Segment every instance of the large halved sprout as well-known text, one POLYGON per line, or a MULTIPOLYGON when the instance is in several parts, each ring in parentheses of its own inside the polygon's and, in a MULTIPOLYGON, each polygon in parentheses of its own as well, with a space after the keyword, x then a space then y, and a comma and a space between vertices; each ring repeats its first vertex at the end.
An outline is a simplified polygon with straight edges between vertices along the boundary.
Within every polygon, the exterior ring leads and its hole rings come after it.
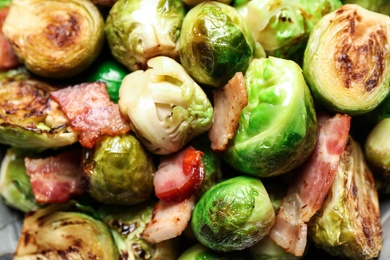
POLYGON ((382 247, 382 231, 380 217, 380 212, 378 196, 373 176, 370 170, 367 166, 363 153, 359 144, 350 137, 347 145, 341 157, 335 178, 321 209, 310 219, 308 226, 309 235, 316 246, 326 251, 333 256, 338 256, 351 259, 372 259, 378 257, 382 247))
POLYGON ((182 22, 186 13, 186 9, 184 3, 180 0, 118 0, 110 10, 106 23, 105 29, 109 46, 114 57, 132 71, 147 68, 146 64, 149 59, 157 56, 167 56, 178 60, 178 52, 176 44, 180 34, 182 22))
POLYGON ((161 56, 148 60, 149 69, 145 71, 136 71, 126 76, 122 82, 119 94, 120 99, 118 103, 121 111, 124 116, 130 119, 133 129, 146 148, 156 154, 169 154, 177 151, 196 136, 207 131, 212 122, 213 107, 202 89, 187 73, 179 63, 168 57, 161 56))
POLYGON ((294 61, 271 57, 266 59, 254 59, 249 66, 245 75, 245 79, 248 92, 248 105, 242 110, 238 127, 233 138, 229 141, 227 149, 224 154, 226 161, 239 171, 261 177, 275 176, 288 172, 302 163, 310 154, 314 148, 317 138, 318 125, 312 97, 303 77, 300 67, 294 61))
POLYGON ((98 56, 103 46, 104 40, 104 20, 98 9, 94 4, 87 0, 13 0, 7 17, 3 26, 3 31, 5 35, 9 40, 17 55, 28 69, 41 76, 57 78, 70 77, 86 69, 98 56))
POLYGON ((390 17, 385 15, 369 11, 357 5, 344 5, 335 11, 325 16, 314 28, 310 36, 304 55, 303 71, 308 84, 312 91, 315 101, 322 105, 327 109, 352 115, 363 114, 373 109, 380 104, 389 93, 390 75, 390 17))
POLYGON ((0 143, 1 143, 25 149, 44 150, 50 148, 56 148, 66 146, 77 142, 77 135, 70 129, 68 120, 56 103, 49 98, 51 92, 56 89, 44 82, 28 78, 25 74, 15 71, 0 76, 0 143))

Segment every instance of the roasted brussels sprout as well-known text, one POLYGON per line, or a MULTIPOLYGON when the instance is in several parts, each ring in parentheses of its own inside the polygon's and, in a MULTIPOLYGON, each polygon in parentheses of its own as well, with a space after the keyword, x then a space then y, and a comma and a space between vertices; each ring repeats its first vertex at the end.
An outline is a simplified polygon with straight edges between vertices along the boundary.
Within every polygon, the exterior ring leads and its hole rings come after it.
POLYGON ((252 259, 251 256, 247 250, 234 251, 228 252, 218 252, 214 251, 209 248, 206 247, 199 243, 196 243, 196 244, 192 246, 186 250, 179 256, 178 260, 201 260, 199 259, 206 260, 247 260, 252 259))
POLYGON ((26 169, 24 160, 27 153, 23 151, 13 148, 9 148, 6 153, 3 159, 1 164, 0 175, 0 193, 3 198, 5 203, 10 206, 23 212, 27 212, 32 211, 39 209, 42 205, 35 202, 34 195, 32 191, 30 180, 26 173, 26 169))
POLYGON ((56 103, 49 98, 50 93, 56 89, 42 81, 32 79, 26 74, 19 70, 16 70, 0 75, 0 143, 20 148, 38 151, 44 150, 50 148, 56 148, 66 146, 77 142, 77 134, 73 132, 69 126, 68 120, 56 103))
POLYGON ((310 220, 308 224, 308 233, 316 246, 326 251, 331 255, 352 259, 370 259, 378 257, 382 247, 382 231, 380 217, 379 201, 374 179, 371 172, 367 166, 363 153, 359 144, 350 137, 346 147, 341 157, 335 178, 327 197, 323 203, 322 207, 310 220))
POLYGON ((275 260, 296 260, 303 259, 303 257, 293 255, 277 244, 268 236, 266 236, 257 243, 249 248, 248 250, 251 254, 253 258, 254 259, 275 260))
POLYGON ((390 118, 386 118, 381 121, 372 129, 368 135, 364 145, 364 150, 367 162, 374 175, 378 191, 382 193, 390 194, 390 141, 389 137, 390 129, 390 118))
POLYGON ((87 68, 98 56, 103 46, 104 40, 104 21, 102 16, 96 6, 88 0, 13 0, 7 17, 3 26, 3 32, 10 42, 19 58, 30 71, 42 76, 52 78, 62 78, 74 76, 87 68))
POLYGON ((387 15, 390 15, 390 2, 387 0, 368 0, 370 1, 364 0, 343 0, 341 1, 345 4, 355 4, 359 5, 364 8, 369 10, 387 15))
POLYGON ((274 222, 275 214, 271 201, 261 181, 257 178, 246 176, 237 176, 218 183, 205 193, 195 205, 191 221, 191 226, 194 234, 200 243, 207 247, 216 251, 225 252, 245 249, 255 244, 268 234, 274 222))
POLYGON ((304 56, 303 71, 316 103, 332 111, 354 115, 362 114, 372 110, 379 105, 389 93, 390 75, 390 17, 385 15, 369 11, 357 5, 344 5, 335 11, 327 15, 316 24, 309 38, 304 56))
POLYGON ((237 72, 246 70, 256 51, 255 41, 253 39, 246 22, 236 9, 228 5, 214 1, 206 1, 197 5, 190 10, 185 17, 183 23, 179 43, 179 48, 180 60, 185 70, 190 74, 193 79, 199 83, 214 87, 221 87, 227 83, 234 75, 237 72))
POLYGON ((324 15, 333 11, 342 5, 340 0, 322 0, 318 1, 302 0, 285 0, 281 1, 271 0, 255 0, 249 1, 235 0, 234 5, 247 21, 250 29, 253 34, 254 39, 261 44, 266 52, 270 55, 287 58, 292 57, 299 48, 302 54, 310 33, 314 26, 324 15))
POLYGON ((85 149, 83 156, 83 161, 84 177, 87 183, 87 191, 89 195, 98 201, 109 204, 121 204, 130 205, 139 203, 148 199, 153 194, 153 177, 155 169, 151 155, 145 150, 141 144, 131 133, 113 136, 102 136, 92 149, 85 149))
POLYGON ((118 259, 120 258, 109 230, 103 222, 83 212, 70 211, 69 204, 53 204, 49 206, 27 214, 24 220, 20 239, 13 258, 14 259, 110 259, 118 259))
POLYGON ((141 204, 128 207, 107 205, 100 207, 98 213, 105 223, 110 229, 117 247, 122 259, 155 259, 174 260, 178 258, 179 248, 176 240, 174 239, 166 240, 156 244, 152 244, 141 238, 141 234, 145 228, 146 224, 151 220, 153 212, 154 202, 152 201, 148 201, 141 204))
POLYGON ((149 69, 145 71, 140 71, 133 72, 124 78, 119 93, 119 107, 123 115, 131 120, 132 128, 138 137, 148 150, 157 154, 167 154, 175 152, 180 149, 194 137, 207 131, 212 124, 213 107, 201 87, 190 77, 179 63, 168 57, 161 56, 150 59, 148 62, 149 69))
POLYGON ((132 71, 146 68, 147 61, 151 58, 158 56, 167 56, 174 59, 178 59, 177 41, 180 35, 181 27, 186 11, 184 3, 180 0, 118 0, 110 10, 106 23, 105 29, 109 46, 114 57, 132 71))
POLYGON ((273 57, 265 59, 254 59, 250 64, 245 75, 245 79, 248 92, 248 105, 242 110, 238 128, 233 138, 229 142, 223 156, 230 165, 242 172, 261 177, 269 177, 286 173, 304 162, 313 150, 317 139, 318 125, 312 97, 303 77, 301 69, 295 62, 273 57))

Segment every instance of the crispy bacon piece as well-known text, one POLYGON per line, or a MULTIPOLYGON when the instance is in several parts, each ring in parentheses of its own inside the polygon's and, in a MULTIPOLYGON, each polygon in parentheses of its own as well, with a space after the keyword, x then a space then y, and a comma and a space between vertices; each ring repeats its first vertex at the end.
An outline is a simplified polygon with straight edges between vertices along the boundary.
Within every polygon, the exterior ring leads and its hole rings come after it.
POLYGON ((70 125, 74 131, 79 132, 79 141, 81 145, 88 148, 92 148, 101 135, 117 135, 130 131, 130 125, 121 115, 118 105, 110 101, 107 91, 105 83, 101 82, 95 82, 91 83, 85 83, 54 91, 51 95, 51 98, 57 102, 70 122, 70 125))
POLYGON ((56 203, 63 203, 68 201, 71 197, 83 194, 84 190, 82 183, 81 152, 78 150, 70 150, 60 153, 59 155, 42 159, 25 158, 25 163, 27 174, 30 178, 33 193, 36 201, 43 204, 56 203))
POLYGON ((214 91, 214 107, 213 122, 209 131, 209 138, 211 141, 211 148, 215 151, 224 151, 228 142, 233 136, 238 126, 238 123, 242 109, 248 104, 248 95, 243 74, 241 72, 237 72, 231 80, 221 89, 214 91))
POLYGON ((191 216, 195 201, 194 196, 193 196, 188 199, 186 199, 178 203, 167 203, 161 200, 157 202, 154 208, 152 218, 147 224, 142 234, 141 233, 142 238, 151 243, 158 243, 162 241, 167 240, 179 236, 186 228, 191 217, 191 216))
POLYGON ((22 65, 21 64, 12 48, 12 47, 7 39, 4 35, 2 31, 2 28, 9 11, 9 7, 5 7, 0 9, 0 70, 6 70, 14 68, 20 65, 22 65))
POLYGON ((204 166, 201 159, 203 153, 195 149, 191 146, 190 146, 176 153, 162 157, 157 171, 154 176, 154 184, 156 196, 161 200, 168 202, 179 202, 192 196, 201 186, 204 176, 204 166))
POLYGON ((333 182, 340 159, 340 157, 345 148, 349 134, 351 117, 347 115, 337 114, 333 117, 323 114, 319 114, 319 134, 316 146, 313 152, 307 161, 298 170, 296 178, 294 182, 290 184, 286 197, 282 201, 279 211, 277 213, 275 223, 270 232, 269 235, 273 240, 287 251, 297 256, 302 256, 306 247, 307 233, 307 223, 314 214, 320 209, 325 198, 333 182))

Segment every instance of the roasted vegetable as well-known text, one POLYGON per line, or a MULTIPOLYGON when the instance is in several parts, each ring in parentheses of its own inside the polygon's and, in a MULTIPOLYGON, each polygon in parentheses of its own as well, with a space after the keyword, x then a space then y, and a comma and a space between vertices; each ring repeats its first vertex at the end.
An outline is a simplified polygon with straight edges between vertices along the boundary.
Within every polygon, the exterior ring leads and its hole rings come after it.
POLYGON ((227 83, 233 76, 237 72, 246 70, 256 51, 255 44, 246 22, 236 9, 228 5, 214 1, 206 1, 197 5, 190 10, 185 17, 183 23, 179 43, 179 48, 180 60, 184 68, 191 76, 196 81, 201 84, 205 84, 214 87, 221 87, 227 83))
POLYGON ((213 107, 201 87, 190 77, 179 63, 168 57, 160 56, 149 60, 148 63, 149 68, 145 71, 135 71, 124 78, 119 93, 120 99, 118 103, 121 111, 124 116, 130 119, 132 127, 138 137, 148 150, 157 154, 167 154, 175 152, 180 149, 194 137, 207 131, 212 122, 213 107))
POLYGON ((390 2, 387 0, 368 0, 370 1, 364 0, 343 0, 341 1, 345 4, 355 4, 359 5, 364 8, 369 10, 387 15, 390 15, 390 2))
POLYGON ((247 250, 234 251, 230 252, 218 252, 214 251, 209 248, 206 247, 199 243, 196 243, 196 244, 192 246, 186 250, 179 256, 178 260, 196 260, 200 259, 205 260, 248 260, 252 259, 251 256, 247 250))
POLYGON ((239 176, 224 181, 217 184, 205 193, 195 205, 191 221, 191 226, 194 234, 200 243, 207 247, 216 251, 226 252, 236 250, 241 250, 249 247, 255 244, 267 235, 274 222, 275 214, 273 207, 267 192, 259 179, 247 176, 239 176))
POLYGON ((344 5, 335 11, 325 16, 314 28, 309 38, 304 56, 303 71, 317 105, 333 111, 355 115, 362 114, 372 110, 379 105, 389 93, 390 75, 390 17, 385 15, 369 11, 357 5, 344 5))
POLYGON ((24 160, 28 153, 19 150, 14 148, 8 148, 4 158, 2 158, 0 173, 0 195, 4 198, 4 202, 8 205, 23 212, 27 212, 36 210, 42 206, 35 202, 34 197, 31 186, 30 180, 26 173, 26 169, 24 160))
POLYGON ((96 6, 87 0, 13 0, 7 17, 3 26, 3 33, 9 40, 19 58, 30 71, 42 76, 52 78, 62 78, 74 76, 87 68, 98 56, 103 46, 104 40, 104 21, 102 16, 96 6))
POLYGON ((182 22, 186 13, 185 4, 180 0, 118 0, 110 10, 106 23, 105 29, 109 46, 114 57, 132 71, 146 68, 147 61, 151 58, 162 55, 170 57, 174 59, 178 59, 178 51, 176 45, 180 34, 182 22))
POLYGON ((15 252, 13 259, 115 259, 120 258, 109 230, 103 222, 89 215, 85 212, 81 211, 71 211, 75 208, 68 205, 70 204, 54 204, 49 206, 27 214, 23 223, 22 234, 15 252))
POLYGON ((49 94, 56 89, 45 82, 29 78, 28 74, 26 74, 21 70, 14 70, 0 75, 0 143, 1 143, 24 149, 33 149, 37 151, 52 148, 63 147, 77 142, 77 135, 70 129, 68 120, 58 106, 58 104, 50 100, 49 94))
POLYGON ((153 189, 153 176, 155 169, 151 155, 145 150, 141 144, 131 133, 113 136, 102 136, 92 149, 86 149, 83 155, 83 162, 84 176, 87 183, 87 192, 95 199, 101 202, 109 204, 121 204, 130 205, 139 203, 148 199, 152 195, 153 189))
POLYGON ((359 144, 350 138, 340 160, 336 175, 328 195, 323 204, 321 209, 311 218, 308 224, 308 232, 315 245, 334 256, 353 259, 370 259, 378 257, 382 247, 382 231, 380 217, 379 201, 374 179, 372 174, 366 163, 363 153, 359 144))
POLYGON ((248 105, 242 110, 238 128, 233 138, 229 142, 224 157, 227 162, 239 171, 256 176, 265 177, 275 176, 286 173, 304 162, 308 157, 314 148, 318 130, 317 119, 311 95, 303 77, 300 67, 294 61, 271 57, 266 59, 254 59, 247 70, 245 76, 246 85, 248 90, 248 105))

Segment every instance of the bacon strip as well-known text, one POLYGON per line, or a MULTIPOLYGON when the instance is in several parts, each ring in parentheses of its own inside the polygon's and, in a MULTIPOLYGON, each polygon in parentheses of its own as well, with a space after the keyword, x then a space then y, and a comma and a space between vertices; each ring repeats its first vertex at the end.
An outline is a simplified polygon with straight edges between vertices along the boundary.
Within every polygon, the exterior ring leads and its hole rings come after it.
POLYGON ((70 150, 72 151, 66 151, 56 156, 50 157, 43 159, 37 159, 25 158, 25 163, 27 174, 30 178, 32 189, 36 202, 44 204, 55 203, 63 203, 68 201, 71 197, 83 194, 84 190, 81 179, 82 179, 81 156, 80 151, 70 150))
POLYGON ((101 135, 117 135, 130 131, 130 125, 121 114, 118 105, 112 102, 109 98, 105 83, 101 82, 95 82, 91 83, 85 83, 58 90, 51 93, 51 98, 57 102, 70 122, 70 125, 74 131, 79 132, 79 140, 82 146, 89 148, 92 148, 101 135))
POLYGON ((319 114, 319 135, 316 146, 312 154, 306 162, 299 169, 295 181, 290 185, 286 196, 282 201, 280 208, 276 216, 275 223, 270 232, 269 235, 275 242, 289 252, 297 256, 302 256, 306 247, 307 233, 307 228, 306 224, 315 213, 320 209, 325 198, 333 182, 340 159, 340 157, 345 148, 349 134, 351 117, 350 116, 337 114, 333 117, 323 114, 319 114))
POLYGON ((225 150, 229 139, 233 138, 235 132, 237 128, 242 109, 248 104, 248 95, 243 74, 241 72, 237 72, 222 89, 214 90, 214 105, 213 122, 209 131, 209 138, 211 141, 211 148, 215 151, 221 151, 225 150))
POLYGON ((7 39, 4 35, 2 31, 3 25, 9 11, 9 7, 5 7, 0 9, 0 70, 6 70, 14 68, 20 65, 22 65, 21 64, 16 55, 11 45, 7 39))

